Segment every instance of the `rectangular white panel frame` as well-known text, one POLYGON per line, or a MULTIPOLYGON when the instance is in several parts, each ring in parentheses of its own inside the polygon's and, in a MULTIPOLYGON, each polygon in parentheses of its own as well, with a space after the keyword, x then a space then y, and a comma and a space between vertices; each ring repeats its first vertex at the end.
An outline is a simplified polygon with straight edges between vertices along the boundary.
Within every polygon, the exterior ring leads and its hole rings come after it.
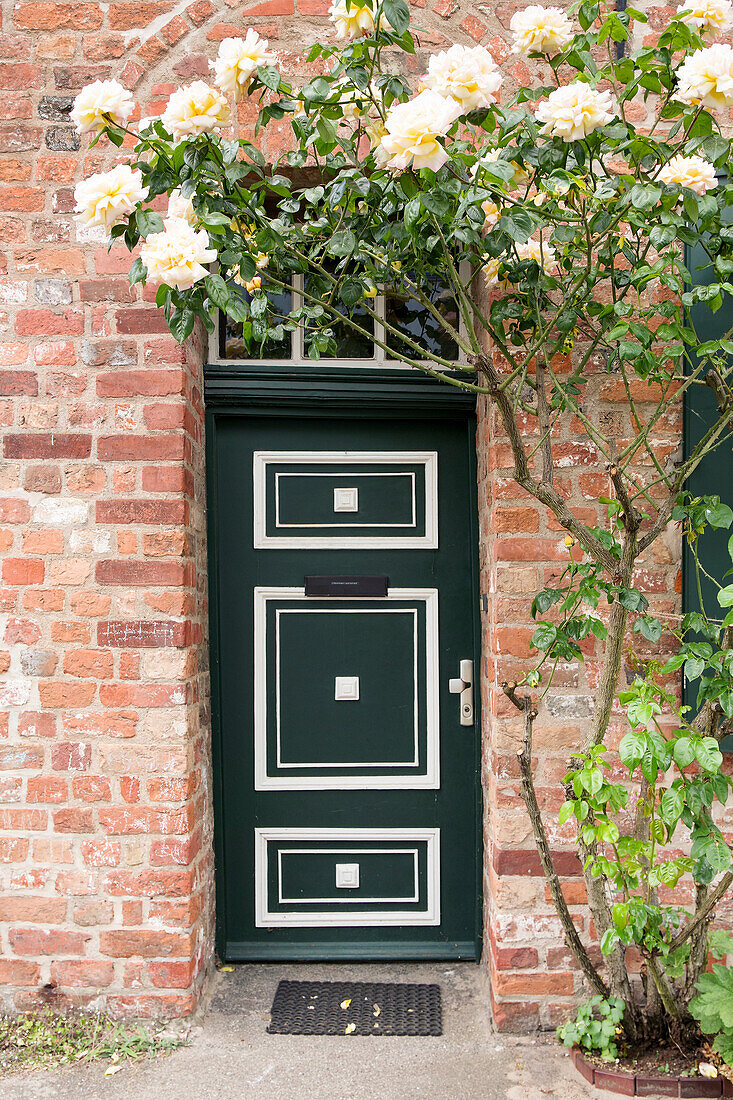
MULTIPOLYGON (((278 901, 282 904, 351 904, 355 902, 373 904, 417 903, 419 899, 419 853, 417 848, 396 848, 370 849, 347 846, 323 849, 317 848, 296 848, 278 849, 278 901), (353 856, 367 854, 412 855, 412 880, 414 888, 411 895, 392 897, 363 897, 335 896, 320 898, 292 898, 284 896, 282 882, 282 856, 311 854, 336 854, 353 856)), ((336 864, 337 879, 339 867, 356 867, 356 882, 348 887, 359 888, 359 863, 354 864, 336 864)), ((337 880, 335 889, 344 888, 337 880)))
MULTIPOLYGON (((255 451, 253 457, 254 515, 253 519, 254 549, 385 549, 438 548, 438 490, 437 477, 438 455, 433 451, 255 451), (363 465, 367 474, 369 465, 411 464, 424 466, 425 492, 425 533, 421 535, 364 535, 356 533, 349 535, 267 535, 267 468, 270 464, 289 464, 297 465, 363 465)), ((304 471, 289 473, 281 470, 276 477, 297 476, 304 471)), ((364 526, 372 528, 394 526, 390 524, 373 523, 364 526)), ((395 471, 396 475, 415 476, 408 471, 395 471)), ((340 473, 335 468, 333 474, 317 471, 322 477, 340 473)), ((326 526, 330 528, 342 526, 337 522, 326 526)), ((343 524, 347 528, 353 531, 356 525, 343 524)), ((396 476, 384 471, 378 471, 384 476, 396 476)), ((344 470, 345 475, 354 474, 354 470, 344 470)), ((312 528, 325 525, 307 525, 312 528)))
MULTIPOLYGON (((402 768, 419 766, 419 731, 420 709, 419 702, 418 617, 417 608, 367 608, 353 607, 331 608, 311 608, 307 607, 300 609, 276 609, 276 670, 275 674, 276 710, 276 756, 278 769, 331 768, 347 769, 377 767, 402 768), (412 663, 413 673, 413 758, 406 760, 374 761, 303 761, 291 762, 283 761, 282 754, 281 719, 280 708, 282 673, 280 650, 281 616, 294 615, 301 614, 340 614, 350 616, 379 615, 389 614, 406 617, 412 621, 413 653, 412 663)), ((336 694, 336 699, 340 700, 346 697, 336 694)), ((356 677, 358 699, 358 677, 356 677)))
MULTIPOLYGON (((353 927, 388 926, 439 926, 440 918, 440 828, 395 829, 255 828, 255 927, 353 927), (426 906, 424 911, 396 910, 331 911, 287 912, 271 911, 269 907, 268 872, 268 844, 292 841, 333 841, 345 846, 351 843, 358 845, 364 842, 425 842, 427 847, 426 906)), ((329 904, 337 899, 327 899, 329 904)))
MULTIPOLYGON (((440 785, 440 750, 438 589, 413 589, 389 588, 387 598, 370 601, 382 605, 388 611, 390 602, 425 602, 425 650, 426 658, 425 681, 426 766, 424 774, 373 774, 349 775, 347 769, 351 767, 410 766, 398 763, 340 764, 331 766, 345 768, 339 775, 316 776, 267 774, 267 755, 268 685, 267 680, 267 601, 303 601, 303 610, 332 613, 339 610, 365 613, 368 609, 343 607, 344 603, 354 597, 326 597, 333 608, 309 608, 305 605, 316 601, 305 596, 305 589, 298 587, 254 587, 254 757, 256 790, 297 790, 438 789, 440 785)), ((311 766, 306 763, 289 766, 295 768, 330 766, 320 762, 311 766)), ((418 719, 417 671, 415 677, 415 715, 418 719)), ((276 729, 279 757, 279 715, 276 711, 276 729)), ((277 685, 273 683, 275 704, 279 695, 277 685)), ((409 608, 393 610, 409 612, 409 608)))

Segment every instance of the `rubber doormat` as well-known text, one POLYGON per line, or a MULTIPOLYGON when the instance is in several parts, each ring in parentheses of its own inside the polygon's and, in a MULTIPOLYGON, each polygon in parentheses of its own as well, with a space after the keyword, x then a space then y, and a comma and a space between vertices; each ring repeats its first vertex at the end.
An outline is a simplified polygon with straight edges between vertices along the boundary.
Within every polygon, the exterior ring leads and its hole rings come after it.
POLYGON ((271 1011, 271 1023, 267 1030, 271 1034, 331 1035, 438 1036, 442 1034, 441 988, 434 984, 293 981, 279 981, 271 1011))

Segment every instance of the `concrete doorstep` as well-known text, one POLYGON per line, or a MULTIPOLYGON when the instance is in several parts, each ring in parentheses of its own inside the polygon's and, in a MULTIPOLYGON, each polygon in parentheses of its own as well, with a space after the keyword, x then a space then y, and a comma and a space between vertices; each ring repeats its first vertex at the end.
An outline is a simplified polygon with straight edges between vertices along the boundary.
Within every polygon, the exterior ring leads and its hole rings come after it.
POLYGON ((520 1039, 492 1033, 489 1023, 485 982, 477 965, 464 963, 382 964, 310 964, 304 965, 240 965, 230 973, 217 973, 209 1005, 190 1029, 190 1045, 165 1058, 126 1065, 114 1077, 104 1077, 104 1064, 13 1076, 0 1081, 1 1100, 279 1100, 499 1100, 586 1100, 595 1094, 577 1075, 566 1053, 552 1038, 520 1039), (438 1038, 303 1036, 268 1035, 269 1012, 279 979, 437 982, 442 988, 444 1034, 438 1038))

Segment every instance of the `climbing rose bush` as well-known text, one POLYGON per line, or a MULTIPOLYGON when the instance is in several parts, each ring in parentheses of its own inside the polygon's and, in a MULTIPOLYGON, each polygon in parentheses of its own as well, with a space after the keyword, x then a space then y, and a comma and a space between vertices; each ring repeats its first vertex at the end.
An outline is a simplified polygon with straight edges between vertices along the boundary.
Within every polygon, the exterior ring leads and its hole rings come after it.
POLYGON ((220 310, 241 326, 242 340, 254 358, 302 326, 313 361, 337 354, 334 326, 343 326, 420 372, 488 398, 498 409, 518 486, 548 509, 566 534, 567 560, 531 603, 533 660, 503 689, 524 720, 518 760, 523 794, 550 891, 568 943, 595 994, 620 998, 628 1038, 682 1037, 692 1025, 687 1004, 707 958, 707 926, 733 878, 730 847, 718 819, 730 791, 719 743, 733 728, 733 584, 717 583, 716 606, 661 620, 637 584, 639 559, 673 523, 685 539, 698 579, 705 571, 698 552, 707 531, 733 526, 733 511, 716 497, 691 497, 685 480, 729 435, 733 416, 732 335, 709 338, 698 330, 733 292, 733 198, 731 144, 719 125, 733 105, 733 48, 716 40, 731 28, 730 0, 683 4, 653 45, 633 48, 647 16, 586 0, 571 13, 531 4, 511 18, 512 49, 533 67, 528 86, 512 87, 485 48, 458 44, 423 59, 423 76, 411 87, 399 59, 421 48, 404 0, 337 0, 331 7, 332 37, 309 50, 313 76, 296 88, 257 31, 223 41, 212 64, 212 84, 198 80, 172 94, 162 117, 129 128, 130 94, 112 80, 82 90, 73 109, 78 129, 118 145, 134 133, 133 160, 77 185, 77 217, 140 250, 129 281, 157 284, 156 298, 176 339, 184 341, 198 320, 212 331, 220 310), (596 969, 567 909, 534 786, 531 729, 557 669, 580 664, 586 651, 597 661, 593 716, 568 766, 558 827, 578 846, 594 924, 607 962, 596 969), (598 524, 572 508, 555 485, 557 443, 581 434, 609 476, 598 524), (669 402, 702 385, 711 387, 717 409, 684 460, 659 454, 654 426, 671 424, 669 402), (257 144, 239 136, 237 108, 244 95, 257 105, 256 143, 272 123, 291 127, 290 149, 268 165, 257 144), (428 344, 376 311, 380 288, 427 315, 445 339, 428 344), (612 434, 588 393, 599 374, 613 378, 626 395, 626 439, 612 434), (694 913, 659 898, 685 876, 694 883, 694 913), (624 953, 631 944, 643 955, 646 976, 643 997, 634 992, 624 953), (669 678, 681 668, 698 693, 695 710, 682 706, 669 678), (613 709, 626 715, 626 733, 612 753, 608 743, 613 709), (678 651, 666 662, 658 650, 664 633, 678 651), (621 681, 623 663, 639 675, 621 681), (283 295, 300 278, 298 296, 283 295))

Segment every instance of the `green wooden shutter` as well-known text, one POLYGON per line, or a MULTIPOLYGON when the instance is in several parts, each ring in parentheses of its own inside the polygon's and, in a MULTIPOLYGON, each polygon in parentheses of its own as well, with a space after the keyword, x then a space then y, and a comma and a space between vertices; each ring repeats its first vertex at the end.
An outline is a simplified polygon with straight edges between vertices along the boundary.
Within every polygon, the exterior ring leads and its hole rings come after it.
MULTIPOLYGON (((731 438, 727 438, 703 460, 688 480, 686 486, 692 495, 717 494, 723 502, 733 507, 733 450, 731 438)), ((716 416, 716 404, 713 392, 707 386, 695 385, 686 392, 684 408, 683 448, 685 458, 689 456, 716 416)), ((683 559, 683 607, 685 612, 700 609, 700 595, 709 615, 720 615, 714 584, 703 575, 700 579, 700 594, 698 590, 693 558, 685 544, 683 559)), ((717 338, 733 328, 733 299, 726 297, 722 306, 715 314, 703 303, 696 304, 692 311, 692 319, 701 342, 717 338)), ((732 564, 726 547, 731 532, 710 530, 706 533, 699 551, 700 562, 708 573, 720 581, 732 564)), ((703 273, 695 269, 708 261, 702 248, 698 246, 688 253, 688 262, 695 285, 713 282, 709 268, 703 273)), ((696 683, 685 687, 685 701, 692 706, 696 704, 697 687, 696 683)), ((733 752, 733 737, 729 737, 720 745, 724 750, 733 752)))

